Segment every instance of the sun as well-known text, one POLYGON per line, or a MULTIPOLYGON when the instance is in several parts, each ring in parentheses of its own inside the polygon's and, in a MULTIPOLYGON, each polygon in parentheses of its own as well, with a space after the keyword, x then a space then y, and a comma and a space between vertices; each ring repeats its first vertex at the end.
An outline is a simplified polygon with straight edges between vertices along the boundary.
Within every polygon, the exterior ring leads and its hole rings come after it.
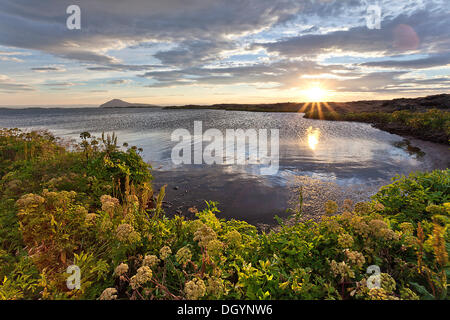
POLYGON ((313 86, 305 91, 305 94, 308 100, 308 102, 323 102, 326 97, 327 93, 322 87, 318 86, 313 86))

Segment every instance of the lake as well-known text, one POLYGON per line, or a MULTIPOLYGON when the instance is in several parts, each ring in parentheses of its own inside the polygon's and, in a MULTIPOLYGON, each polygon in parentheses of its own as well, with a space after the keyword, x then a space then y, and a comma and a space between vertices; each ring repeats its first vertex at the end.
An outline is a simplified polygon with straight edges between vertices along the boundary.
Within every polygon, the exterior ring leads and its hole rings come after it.
MULTIPOLYGON (((170 110, 155 108, 135 108, 111 109, 89 108, 53 109, 32 108, 28 109, 0 109, 0 127, 15 127, 25 129, 47 129, 60 137, 78 139, 80 132, 87 131, 97 136, 106 133, 116 132, 121 146, 123 142, 143 148, 142 157, 152 165, 155 190, 167 183, 165 210, 169 215, 178 214, 192 215, 186 210, 193 205, 203 209, 205 200, 219 201, 220 217, 241 219, 256 224, 273 224, 275 214, 281 217, 288 216, 287 208, 295 206, 300 186, 302 187, 306 213, 313 216, 321 211, 324 201, 331 199, 340 202, 347 198, 357 201, 366 200, 382 186, 397 174, 406 174, 418 170, 429 170, 442 167, 441 162, 449 155, 440 153, 443 149, 430 143, 426 152, 418 152, 403 142, 403 138, 374 128, 367 124, 351 122, 337 122, 306 119, 299 113, 265 113, 212 110, 170 110), (172 148, 178 143, 170 141, 173 130, 183 128, 193 132, 194 121, 202 121, 203 129, 216 128, 225 134, 226 129, 279 129, 279 171, 273 175, 261 175, 257 164, 238 165, 234 164, 212 165, 201 164, 193 165, 174 165, 171 159, 172 148)), ((199 142, 194 139, 193 144, 199 142)))

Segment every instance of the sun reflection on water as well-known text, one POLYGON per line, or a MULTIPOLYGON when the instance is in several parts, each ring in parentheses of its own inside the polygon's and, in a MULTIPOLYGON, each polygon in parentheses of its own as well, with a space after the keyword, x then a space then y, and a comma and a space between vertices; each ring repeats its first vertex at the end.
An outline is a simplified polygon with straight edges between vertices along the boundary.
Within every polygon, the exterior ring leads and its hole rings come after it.
POLYGON ((311 125, 307 130, 307 136, 309 148, 312 150, 315 150, 319 142, 320 131, 319 128, 317 128, 313 129, 311 125))

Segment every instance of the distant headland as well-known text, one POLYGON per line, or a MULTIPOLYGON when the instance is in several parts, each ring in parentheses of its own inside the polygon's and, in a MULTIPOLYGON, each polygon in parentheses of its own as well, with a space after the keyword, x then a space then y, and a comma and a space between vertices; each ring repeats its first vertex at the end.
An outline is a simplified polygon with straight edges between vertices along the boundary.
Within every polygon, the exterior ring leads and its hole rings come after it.
POLYGON ((116 98, 98 106, 102 108, 148 108, 183 109, 213 109, 237 111, 274 112, 308 112, 317 108, 316 105, 321 104, 323 111, 327 111, 332 110, 339 113, 358 112, 390 112, 402 110, 417 111, 424 111, 431 108, 446 109, 450 109, 450 94, 440 94, 423 97, 415 98, 403 98, 388 100, 368 100, 345 102, 288 102, 257 104, 243 104, 227 103, 207 105, 193 105, 193 104, 178 106, 160 106, 152 104, 136 103, 130 103, 116 98))
POLYGON ((118 99, 113 99, 99 106, 101 108, 144 108, 157 107, 159 106, 149 104, 135 103, 131 103, 118 99))

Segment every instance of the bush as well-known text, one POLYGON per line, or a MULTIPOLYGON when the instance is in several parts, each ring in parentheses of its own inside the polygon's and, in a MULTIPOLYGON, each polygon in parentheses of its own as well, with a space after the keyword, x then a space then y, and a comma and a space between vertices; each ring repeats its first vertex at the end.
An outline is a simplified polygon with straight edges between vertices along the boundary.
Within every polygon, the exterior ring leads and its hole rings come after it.
MULTIPOLYGON (((1 180, 3 189, 0 200, 0 261, 0 299, 299 299, 448 299, 447 289, 449 225, 449 170, 413 174, 408 177, 400 177, 377 193, 371 202, 352 204, 347 200, 342 211, 331 201, 326 203, 326 213, 319 222, 307 221, 290 226, 283 225, 267 233, 258 232, 256 227, 242 221, 218 219, 220 212, 215 202, 207 202, 204 210, 191 209, 197 218, 190 221, 178 216, 169 218, 164 215, 161 207, 165 192, 164 187, 158 196, 154 196, 149 181, 151 176, 135 148, 119 151, 114 137, 102 138, 103 146, 88 134, 84 134, 81 148, 69 151, 59 148, 56 142, 45 135, 35 135, 32 141, 52 143, 53 157, 42 159, 36 154, 27 158, 11 152, 2 155, 0 162, 6 170, 1 180), (81 272, 80 289, 68 290, 66 267, 77 264, 81 272), (375 276, 367 272, 376 267, 382 272, 375 276), (371 287, 375 279, 380 280, 381 287, 371 287)), ((1 131, 0 141, 22 145, 27 138, 16 132, 1 131)))

